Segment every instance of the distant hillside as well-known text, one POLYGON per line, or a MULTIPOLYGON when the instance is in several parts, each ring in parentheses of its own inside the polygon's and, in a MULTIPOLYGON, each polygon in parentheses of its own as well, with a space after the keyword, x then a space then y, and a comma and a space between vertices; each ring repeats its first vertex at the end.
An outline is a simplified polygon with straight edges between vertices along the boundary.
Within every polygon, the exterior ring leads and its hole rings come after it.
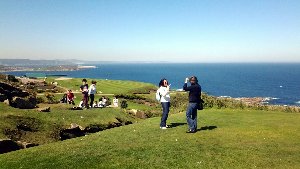
POLYGON ((76 61, 74 60, 70 61, 72 60, 40 60, 22 59, 0 59, 0 65, 9 66, 45 66, 62 65, 72 65, 76 64, 76 61))

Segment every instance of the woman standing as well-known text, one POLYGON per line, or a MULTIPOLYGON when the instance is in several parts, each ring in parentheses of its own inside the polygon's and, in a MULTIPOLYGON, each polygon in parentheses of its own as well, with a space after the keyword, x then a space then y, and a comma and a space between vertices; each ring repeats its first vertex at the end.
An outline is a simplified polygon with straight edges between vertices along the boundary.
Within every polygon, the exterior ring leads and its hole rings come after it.
POLYGON ((97 82, 93 80, 92 80, 91 84, 92 83, 89 89, 88 94, 90 98, 90 106, 92 109, 94 102, 94 100, 96 92, 96 84, 97 82))
POLYGON ((157 91, 160 96, 160 100, 162 107, 163 110, 162 115, 160 126, 161 129, 167 129, 167 127, 166 122, 168 117, 170 106, 170 92, 169 94, 170 89, 170 85, 169 85, 167 80, 166 79, 162 79, 159 84, 159 88, 158 91, 157 91))

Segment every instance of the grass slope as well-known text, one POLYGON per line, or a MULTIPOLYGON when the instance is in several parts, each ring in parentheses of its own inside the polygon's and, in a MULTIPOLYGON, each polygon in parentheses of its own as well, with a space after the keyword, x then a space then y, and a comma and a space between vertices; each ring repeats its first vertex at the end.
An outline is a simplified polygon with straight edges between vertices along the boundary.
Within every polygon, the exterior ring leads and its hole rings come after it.
MULTIPOLYGON (((97 82, 97 89, 98 93, 100 91, 104 94, 116 94, 123 93, 140 92, 144 92, 150 89, 156 89, 156 87, 152 84, 140 82, 132 81, 118 80, 114 80, 94 79, 86 79, 88 80, 88 84, 90 85, 92 80, 96 80, 97 82)), ((79 89, 82 83, 82 79, 76 78, 72 79, 66 80, 58 80, 58 85, 63 87, 67 89, 71 89, 74 91, 79 91, 79 89)), ((56 80, 54 78, 50 78, 46 81, 50 83, 56 80)))
POLYGON ((43 144, 51 142, 56 141, 57 138, 53 137, 54 132, 60 128, 69 128, 71 123, 75 123, 85 128, 90 125, 97 124, 107 124, 113 122, 117 122, 117 118, 131 121, 135 121, 135 119, 131 117, 120 109, 116 108, 106 108, 102 109, 98 108, 97 109, 79 110, 74 111, 68 109, 73 105, 59 104, 53 104, 49 105, 41 104, 41 107, 47 106, 51 106, 51 112, 47 113, 39 112, 35 109, 29 110, 24 110, 13 108, 4 104, 5 103, 0 103, 0 139, 8 137, 4 133, 5 129, 16 129, 18 124, 25 124, 38 130, 34 132, 27 132, 22 135, 21 141, 24 141, 34 143, 43 144))
POLYGON ((210 109, 199 112, 198 125, 203 128, 195 134, 186 134, 185 114, 179 114, 172 115, 167 122, 172 123, 173 128, 166 130, 162 130, 158 129, 160 118, 152 118, 132 125, 115 128, 84 137, 48 144, 41 146, 0 155, 0 168, 101 168, 300 168, 300 127, 299 122, 300 118, 300 114, 284 113, 280 112, 248 110, 216 109, 210 109))

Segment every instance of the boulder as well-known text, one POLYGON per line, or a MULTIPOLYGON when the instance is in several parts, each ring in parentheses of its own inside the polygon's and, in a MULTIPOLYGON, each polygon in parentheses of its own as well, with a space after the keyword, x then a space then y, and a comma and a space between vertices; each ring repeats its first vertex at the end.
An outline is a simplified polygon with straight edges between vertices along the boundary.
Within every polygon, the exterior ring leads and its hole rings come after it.
POLYGON ((25 98, 19 97, 15 97, 10 101, 10 105, 13 107, 23 109, 32 109, 36 107, 37 102, 36 97, 32 96, 30 96, 25 98))
POLYGON ((5 99, 3 103, 9 105, 10 105, 10 103, 8 99, 6 99, 6 101, 5 99))
POLYGON ((137 111, 136 113, 136 117, 143 119, 146 119, 147 117, 147 115, 142 111, 137 111))
POLYGON ((75 123, 71 123, 70 128, 68 129, 73 129, 78 127, 82 130, 83 130, 85 129, 81 126, 75 123))
POLYGON ((37 146, 38 146, 38 144, 25 142, 17 141, 17 143, 19 146, 19 147, 23 149, 32 147, 37 146))
POLYGON ((42 107, 44 108, 39 108, 38 111, 41 112, 50 112, 50 107, 42 107))
POLYGON ((3 139, 5 140, 0 140, 0 154, 6 153, 11 151, 15 151, 21 149, 21 148, 15 141, 8 139, 3 139))
POLYGON ((72 123, 70 128, 64 129, 60 131, 60 136, 61 140, 63 140, 79 137, 84 136, 85 134, 83 130, 85 130, 82 127, 74 123, 72 123))

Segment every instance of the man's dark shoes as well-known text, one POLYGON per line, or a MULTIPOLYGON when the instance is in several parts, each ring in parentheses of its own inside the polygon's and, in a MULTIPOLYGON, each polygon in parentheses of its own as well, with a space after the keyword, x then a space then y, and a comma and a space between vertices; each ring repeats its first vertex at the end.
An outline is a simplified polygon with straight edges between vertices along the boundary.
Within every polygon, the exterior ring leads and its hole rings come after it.
POLYGON ((196 133, 196 130, 189 130, 185 133, 196 133))

